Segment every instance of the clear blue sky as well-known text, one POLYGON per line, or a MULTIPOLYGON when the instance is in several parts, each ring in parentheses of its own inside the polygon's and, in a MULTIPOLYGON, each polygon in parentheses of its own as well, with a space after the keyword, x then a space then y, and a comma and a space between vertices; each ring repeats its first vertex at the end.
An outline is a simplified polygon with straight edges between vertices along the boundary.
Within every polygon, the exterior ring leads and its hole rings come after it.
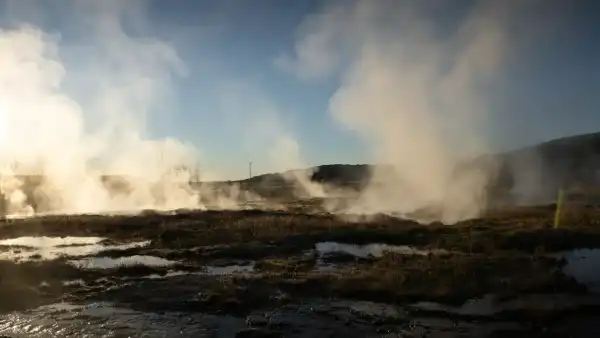
MULTIPOLYGON (((172 46, 187 69, 185 76, 174 78, 167 103, 151 108, 156 117, 148 120, 151 137, 169 136, 191 142, 200 150, 203 165, 232 178, 245 175, 248 161, 253 159, 256 172, 267 172, 275 169, 267 164, 263 154, 273 146, 271 138, 262 138, 261 128, 250 132, 255 120, 267 113, 267 120, 275 119, 277 128, 297 141, 305 165, 336 163, 363 163, 371 160, 368 139, 336 122, 329 112, 331 98, 344 80, 345 73, 308 80, 284 67, 278 62, 283 56, 297 58, 295 46, 307 35, 302 26, 316 14, 327 11, 332 2, 311 0, 286 1, 276 0, 150 0, 136 2, 135 10, 144 20, 132 24, 125 16, 122 23, 124 30, 133 36, 159 39, 172 46)), ((597 16, 600 7, 596 1, 577 0, 551 1, 539 11, 529 12, 518 18, 521 26, 509 34, 510 39, 524 27, 534 32, 532 41, 524 42, 517 52, 507 58, 502 69, 485 89, 489 114, 486 132, 492 149, 504 150, 567 135, 600 131, 600 27, 597 16)), ((19 22, 30 22, 49 32, 61 33, 60 47, 86 46, 85 34, 77 23, 88 15, 75 12, 70 8, 71 2, 40 2, 35 6, 32 1, 0 1, 3 7, 1 26, 8 28, 19 22)), ((443 30, 459 23, 465 14, 478 1, 448 1, 446 10, 437 11, 436 29, 443 30)), ((79 61, 65 52, 62 58, 68 68, 79 61)), ((64 89, 78 96, 77 87, 67 78, 64 89)))

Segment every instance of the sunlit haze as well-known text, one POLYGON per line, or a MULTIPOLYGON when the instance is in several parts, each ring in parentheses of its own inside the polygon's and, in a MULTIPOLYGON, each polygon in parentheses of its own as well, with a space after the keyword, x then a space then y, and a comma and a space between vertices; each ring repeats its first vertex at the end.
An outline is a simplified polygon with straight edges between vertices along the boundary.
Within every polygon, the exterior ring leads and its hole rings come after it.
MULTIPOLYGON (((152 208, 197 208, 200 193, 186 185, 192 174, 203 180, 232 180, 248 177, 248 163, 252 160, 254 175, 333 163, 382 163, 394 165, 395 171, 378 170, 355 206, 357 211, 393 210, 406 213, 434 202, 443 206, 442 218, 450 221, 471 217, 480 212, 485 175, 477 171, 455 178, 455 163, 466 157, 515 148, 558 137, 596 131, 600 128, 599 25, 595 24, 594 1, 440 1, 366 0, 328 1, 225 0, 171 1, 0 1, 0 185, 14 213, 27 214, 33 212, 21 188, 25 183, 12 174, 45 176, 36 193, 43 210, 80 213, 152 208), (102 175, 125 175, 132 190, 125 196, 113 196, 103 187, 102 175)), ((245 194, 236 186, 224 196, 210 196, 224 205, 245 194)), ((317 198, 330 193, 300 177, 295 178, 317 198)))

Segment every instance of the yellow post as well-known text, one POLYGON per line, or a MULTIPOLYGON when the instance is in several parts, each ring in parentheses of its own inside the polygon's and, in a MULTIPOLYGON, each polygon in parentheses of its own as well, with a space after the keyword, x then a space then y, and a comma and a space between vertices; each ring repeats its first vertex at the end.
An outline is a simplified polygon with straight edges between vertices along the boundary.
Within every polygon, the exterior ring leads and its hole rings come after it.
POLYGON ((558 192, 556 207, 554 222, 554 227, 555 229, 559 227, 560 223, 560 219, 561 211, 563 203, 564 195, 562 187, 558 192))

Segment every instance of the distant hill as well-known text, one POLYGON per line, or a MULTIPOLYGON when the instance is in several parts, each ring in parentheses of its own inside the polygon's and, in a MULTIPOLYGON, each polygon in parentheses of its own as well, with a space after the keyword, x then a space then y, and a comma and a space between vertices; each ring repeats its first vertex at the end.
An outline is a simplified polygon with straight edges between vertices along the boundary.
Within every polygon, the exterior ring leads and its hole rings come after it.
POLYGON ((239 190, 246 191, 264 198, 279 200, 287 200, 294 197, 303 196, 310 197, 308 192, 303 189, 303 184, 293 184, 299 178, 309 183, 312 182, 352 191, 359 191, 368 183, 373 166, 364 164, 357 165, 339 164, 333 164, 301 169, 297 169, 279 173, 272 173, 260 175, 247 179, 231 181, 209 182, 199 182, 194 184, 195 188, 206 191, 209 190, 225 194, 234 186, 239 188, 239 190))
POLYGON ((289 171, 282 173, 273 173, 255 176, 249 179, 240 180, 235 182, 241 182, 246 183, 252 186, 257 185, 270 185, 287 184, 288 180, 285 178, 297 175, 308 177, 311 181, 319 183, 329 184, 346 187, 358 187, 369 178, 373 166, 365 164, 352 165, 346 164, 332 164, 330 165, 324 165, 303 169, 298 169, 289 171))
MULTIPOLYGON (((600 132, 557 139, 511 151, 483 156, 464 162, 456 168, 456 174, 460 175, 464 170, 483 170, 489 173, 490 179, 488 189, 490 199, 506 204, 530 204, 549 203, 555 200, 557 191, 560 187, 570 191, 593 190, 600 190, 600 132)), ((282 196, 290 194, 289 181, 285 178, 296 173, 303 173, 314 182, 359 190, 369 181, 374 165, 357 165, 333 164, 295 170, 284 173, 278 173, 255 176, 250 179, 235 181, 214 183, 218 185, 236 183, 263 196, 282 196)))
POLYGON ((536 204, 554 202, 558 189, 564 189, 571 192, 593 193, 600 189, 600 133, 593 133, 557 139, 516 150, 493 155, 483 156, 468 163, 467 167, 493 168, 491 172, 492 179, 489 183, 490 196, 505 196, 510 193, 510 197, 514 203, 536 204))

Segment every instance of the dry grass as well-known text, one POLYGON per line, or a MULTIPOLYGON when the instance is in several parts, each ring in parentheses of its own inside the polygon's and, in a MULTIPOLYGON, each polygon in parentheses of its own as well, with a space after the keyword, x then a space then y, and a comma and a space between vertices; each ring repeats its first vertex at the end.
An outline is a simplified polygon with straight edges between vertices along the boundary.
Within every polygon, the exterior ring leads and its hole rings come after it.
POLYGON ((274 270, 258 278, 294 294, 330 297, 338 297, 385 302, 402 302, 427 300, 459 304, 470 298, 482 296, 487 293, 506 295, 514 295, 531 292, 553 292, 559 290, 566 292, 585 292, 584 288, 558 272, 555 261, 533 257, 519 256, 490 257, 483 255, 413 256, 404 256, 396 254, 388 254, 373 263, 362 262, 347 265, 333 272, 303 271, 290 269, 274 270))
MULTIPOLYGON (((316 297, 340 297, 387 302, 430 300, 458 302, 487 293, 514 294, 533 292, 579 292, 582 288, 559 273, 557 262, 539 257, 546 253, 580 247, 600 247, 600 211, 596 209, 581 209, 576 222, 554 230, 551 225, 554 212, 552 208, 522 208, 491 213, 485 217, 449 226, 441 224, 420 225, 414 222, 381 216, 359 222, 345 222, 331 215, 322 215, 258 211, 215 211, 203 212, 183 211, 175 215, 148 213, 136 216, 55 216, 0 222, 0 238, 23 236, 104 236, 113 241, 152 240, 150 247, 118 253, 114 255, 148 254, 185 262, 191 270, 215 260, 255 259, 258 274, 235 278, 205 276, 182 286, 157 281, 140 285, 140 290, 111 291, 113 301, 155 304, 157 308, 224 309, 241 312, 276 302, 270 298, 280 290, 297 298, 316 297), (333 272, 314 270, 317 257, 303 255, 323 240, 358 244, 381 243, 447 249, 450 255, 408 256, 388 254, 378 260, 346 260, 333 272), (160 298, 184 299, 191 294, 197 295, 200 288, 206 293, 201 298, 179 303, 160 298), (153 287, 157 293, 164 288, 164 296, 158 294, 156 303, 149 303, 145 298, 153 287)), ((63 260, 54 262, 17 264, 7 262, 0 264, 0 287, 3 297, 14 293, 15 307, 19 304, 36 304, 43 300, 59 297, 65 290, 57 286, 40 293, 39 284, 46 279, 52 285, 59 285, 64 280, 81 278, 89 282, 104 276, 137 276, 160 272, 165 269, 135 268, 97 272, 81 271, 67 266, 63 260)), ((79 290, 86 297, 108 297, 104 286, 98 286, 97 291, 79 290)))
POLYGON ((451 225, 437 224, 422 225, 415 222, 380 216, 358 222, 346 222, 335 216, 281 212, 253 211, 213 211, 203 212, 185 211, 175 215, 163 215, 151 213, 135 216, 56 216, 17 220, 5 220, 0 223, 0 238, 37 235, 56 236, 103 236, 117 240, 152 239, 159 245, 181 248, 208 245, 246 243, 255 241, 280 245, 288 244, 300 247, 309 247, 320 241, 336 241, 360 244, 378 242, 440 248, 470 252, 493 252, 499 250, 516 250, 533 252, 542 246, 548 252, 584 246, 600 246, 600 209, 586 208, 565 215, 562 226, 558 229, 552 229, 554 210, 550 207, 534 208, 522 208, 491 212, 484 217, 451 225))

